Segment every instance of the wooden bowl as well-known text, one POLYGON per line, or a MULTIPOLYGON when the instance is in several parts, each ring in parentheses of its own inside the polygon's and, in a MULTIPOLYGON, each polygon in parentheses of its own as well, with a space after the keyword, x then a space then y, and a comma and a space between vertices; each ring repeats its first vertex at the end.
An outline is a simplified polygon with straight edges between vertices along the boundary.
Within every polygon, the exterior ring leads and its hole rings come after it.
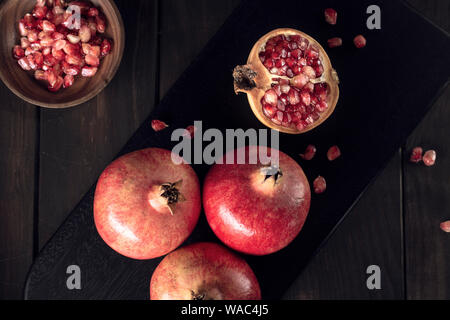
POLYGON ((107 27, 105 36, 113 40, 113 47, 110 54, 102 60, 97 74, 91 78, 77 77, 73 86, 55 93, 50 92, 42 84, 35 80, 32 73, 22 70, 12 55, 13 46, 20 44, 20 35, 18 29, 18 21, 26 14, 32 11, 36 2, 35 0, 4 0, 0 8, 0 31, 2 35, 2 40, 0 44, 0 78, 11 91, 24 100, 32 104, 48 108, 69 108, 84 103, 99 94, 113 78, 120 64, 123 55, 125 40, 125 32, 123 22, 120 13, 113 0, 92 0, 91 2, 101 8, 107 19, 107 27))

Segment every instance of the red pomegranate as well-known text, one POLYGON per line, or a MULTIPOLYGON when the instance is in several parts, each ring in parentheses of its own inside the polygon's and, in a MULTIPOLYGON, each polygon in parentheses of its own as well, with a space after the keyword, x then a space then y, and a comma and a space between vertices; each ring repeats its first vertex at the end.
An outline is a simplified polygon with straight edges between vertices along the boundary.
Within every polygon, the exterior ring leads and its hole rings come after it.
MULTIPOLYGON (((204 183, 203 200, 204 207, 209 224, 217 236, 228 246, 243 253, 255 255, 265 255, 273 253, 282 249, 292 242, 302 229, 310 207, 311 193, 308 181, 302 169, 292 158, 280 151, 278 157, 272 148, 251 146, 246 148, 233 151, 235 156, 245 150, 245 164, 216 164, 209 172, 204 183), (260 156, 261 152, 278 159, 279 166, 263 165, 260 156), (257 158, 256 164, 252 164, 248 161, 253 158, 257 158)), ((229 155, 225 155, 223 162, 224 163, 229 155)))
POLYGON ((164 149, 150 148, 128 154, 118 159, 108 166, 99 179, 95 193, 94 206, 94 214, 95 224, 100 235, 109 246, 119 253, 131 258, 143 260, 162 256, 176 249, 192 232, 198 220, 201 208, 199 181, 193 169, 187 164, 176 165, 171 158, 182 161, 179 157, 164 149))
POLYGON ((212 243, 197 243, 177 250, 166 256, 153 273, 150 285, 150 294, 151 300, 261 300, 260 288, 257 279, 250 267, 244 260, 220 245, 212 243))
POLYGON ((339 80, 336 72, 332 67, 329 57, 323 48, 315 39, 300 31, 288 28, 273 30, 258 40, 251 51, 246 65, 236 67, 233 72, 235 93, 243 92, 247 94, 249 103, 253 112, 262 123, 271 128, 285 133, 298 134, 309 131, 323 123, 333 113, 339 97, 339 80))

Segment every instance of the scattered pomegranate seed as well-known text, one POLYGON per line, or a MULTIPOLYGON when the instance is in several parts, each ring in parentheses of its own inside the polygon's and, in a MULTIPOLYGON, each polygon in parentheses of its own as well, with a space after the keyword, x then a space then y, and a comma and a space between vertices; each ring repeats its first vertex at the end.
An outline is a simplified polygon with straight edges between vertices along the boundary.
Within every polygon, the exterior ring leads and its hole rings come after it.
POLYGON ((320 176, 316 178, 313 183, 314 192, 317 194, 321 194, 325 192, 327 187, 325 178, 324 178, 321 176, 320 176))
POLYGON ((333 146, 328 150, 327 155, 327 157, 329 161, 333 161, 340 157, 341 156, 341 152, 338 146, 333 146))
POLYGON ((309 160, 308 161, 313 159, 317 151, 316 147, 313 145, 308 145, 304 154, 300 154, 300 157, 305 160, 309 160))
POLYGON ((64 77, 64 81, 63 86, 65 88, 67 88, 73 85, 74 81, 74 76, 72 75, 67 75, 64 77))
POLYGON ((333 25, 335 25, 337 21, 337 11, 332 8, 326 8, 324 12, 325 17, 325 21, 330 24, 333 25))
POLYGON ((429 167, 434 165, 436 161, 436 155, 437 157, 436 151, 432 150, 426 151, 423 157, 423 161, 425 165, 429 167))
POLYGON ((420 147, 415 147, 412 152, 410 158, 410 162, 414 163, 418 163, 422 161, 423 151, 424 150, 420 147))
POLYGON ((163 130, 167 128, 168 126, 165 122, 158 120, 152 120, 151 125, 154 131, 158 132, 163 130))
POLYGON ((191 125, 186 128, 186 131, 184 135, 183 136, 187 137, 192 139, 193 137, 194 139, 195 133, 197 129, 195 126, 191 125))
POLYGON ((354 38, 354 45, 358 48, 362 48, 366 46, 366 40, 363 35, 359 35, 354 38))
POLYGON ((440 225, 441 230, 447 233, 450 233, 450 221, 444 221, 446 222, 442 222, 440 225))
POLYGON ((333 37, 335 38, 332 38, 327 41, 329 48, 333 48, 338 47, 342 45, 342 39, 338 37, 333 37))

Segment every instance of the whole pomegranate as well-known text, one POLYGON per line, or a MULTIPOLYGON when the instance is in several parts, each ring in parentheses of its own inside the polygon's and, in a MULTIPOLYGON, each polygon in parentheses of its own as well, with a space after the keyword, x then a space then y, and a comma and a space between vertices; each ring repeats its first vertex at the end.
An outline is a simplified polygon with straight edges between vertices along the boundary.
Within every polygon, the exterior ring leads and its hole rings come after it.
POLYGON ((329 58, 322 46, 314 39, 305 33, 294 29, 285 28, 271 31, 256 42, 251 51, 246 65, 235 67, 233 74, 236 93, 242 92, 246 93, 253 112, 264 125, 282 132, 293 134, 299 134, 309 131, 323 123, 333 112, 339 98, 339 78, 332 66, 329 58))
POLYGON ((128 257, 141 260, 154 258, 167 254, 180 246, 193 230, 198 220, 201 208, 200 189, 198 178, 192 168, 186 164, 177 165, 172 162, 172 157, 178 157, 167 150, 155 148, 151 148, 134 152, 121 157, 109 165, 100 177, 96 188, 94 202, 94 218, 96 227, 103 240, 113 249, 119 253, 128 257))
POLYGON ((203 204, 209 224, 216 235, 228 246, 243 253, 255 255, 265 255, 273 253, 282 249, 292 242, 302 229, 310 208, 311 193, 308 181, 302 169, 291 157, 279 151, 277 156, 275 150, 264 147, 251 146, 246 148, 233 151, 236 160, 239 153, 245 152, 245 164, 225 164, 226 159, 231 155, 225 155, 222 164, 217 164, 212 167, 205 180, 203 194, 203 204), (270 166, 262 164, 260 155, 267 152, 268 156, 278 159, 278 166, 270 166), (256 164, 251 164, 249 159, 257 159, 256 164))
POLYGON ((150 285, 150 299, 155 300, 260 300, 261 296, 259 284, 252 270, 244 260, 225 248, 215 243, 197 243, 177 250, 166 256, 153 273, 150 285))

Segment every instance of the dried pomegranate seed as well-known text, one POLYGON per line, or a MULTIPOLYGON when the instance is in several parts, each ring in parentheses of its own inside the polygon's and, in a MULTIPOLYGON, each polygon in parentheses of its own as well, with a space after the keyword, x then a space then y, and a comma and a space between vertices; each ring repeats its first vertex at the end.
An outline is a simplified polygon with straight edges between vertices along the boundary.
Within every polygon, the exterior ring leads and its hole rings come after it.
POLYGON ((328 8, 324 10, 325 21, 328 23, 332 25, 335 25, 337 22, 337 14, 336 10, 335 10, 331 8, 328 8))
POLYGON ((338 146, 333 146, 328 150, 327 155, 327 157, 329 161, 333 161, 340 157, 341 156, 341 152, 338 146))
POLYGON ((195 126, 191 125, 192 126, 188 126, 185 130, 187 131, 182 135, 184 136, 192 139, 193 138, 194 138, 197 128, 195 126))
POLYGON ((329 48, 333 48, 338 47, 342 45, 342 39, 338 37, 333 37, 335 38, 332 38, 327 41, 329 48))
POLYGON ((326 182, 326 180, 321 176, 320 176, 316 178, 313 183, 314 192, 317 194, 321 194, 325 192, 327 187, 326 182))
POLYGON ((425 153, 423 157, 423 161, 425 165, 431 167, 429 166, 434 166, 434 165, 436 161, 436 157, 437 155, 435 150, 430 150, 426 152, 425 153))
POLYGON ((158 132, 163 130, 167 128, 168 126, 165 122, 158 120, 152 120, 151 125, 154 131, 158 132))
POLYGON ((358 48, 362 48, 366 46, 366 40, 363 35, 359 35, 354 38, 354 45, 358 48))
POLYGON ((313 145, 308 145, 304 154, 300 154, 300 157, 305 160, 309 160, 308 161, 313 159, 317 151, 316 147, 313 145))
POLYGON ((410 162, 414 163, 418 163, 422 161, 423 151, 424 150, 420 147, 415 147, 417 148, 414 148, 411 154, 410 158, 410 162))
POLYGON ((440 225, 441 230, 447 233, 450 233, 450 221, 444 221, 446 222, 442 222, 440 225))

